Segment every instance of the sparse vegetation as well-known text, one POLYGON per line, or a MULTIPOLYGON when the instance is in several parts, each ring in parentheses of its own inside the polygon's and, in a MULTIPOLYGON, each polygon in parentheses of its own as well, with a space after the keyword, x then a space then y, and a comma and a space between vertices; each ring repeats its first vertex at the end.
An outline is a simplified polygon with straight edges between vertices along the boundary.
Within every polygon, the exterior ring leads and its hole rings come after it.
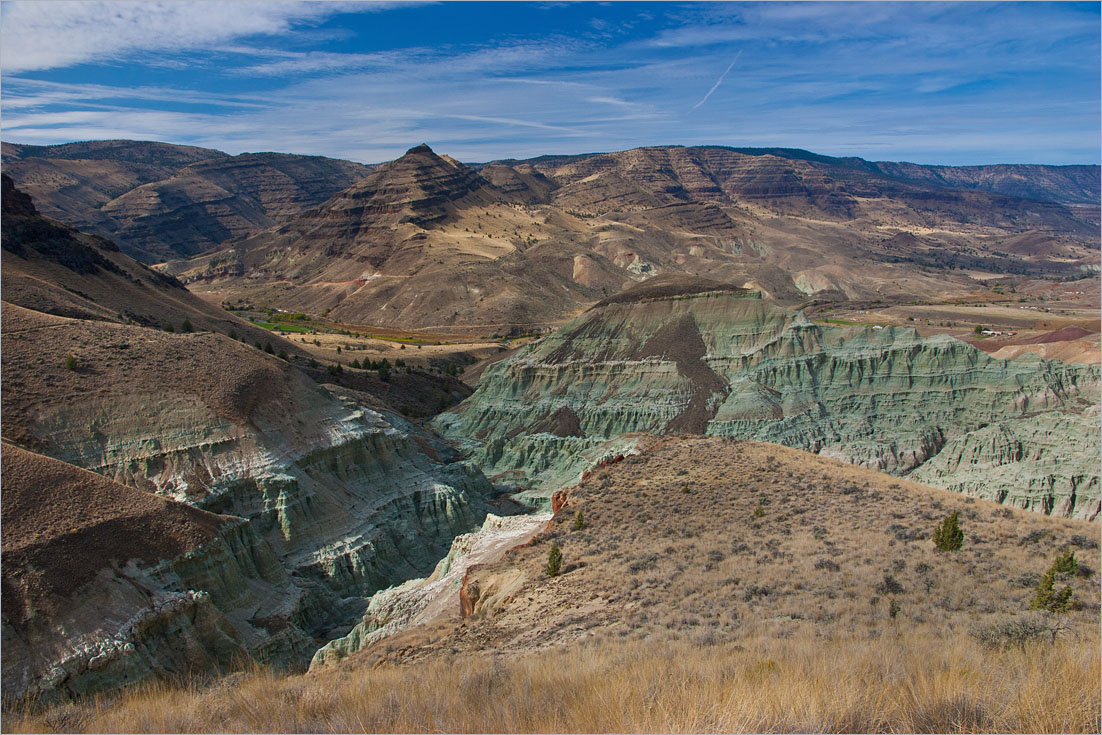
POLYGON ((1061 614, 1025 611, 1032 593, 1012 581, 1041 553, 1055 560, 1075 537, 1088 544, 1097 524, 1021 513, 1007 519, 982 499, 969 507, 961 497, 791 450, 719 439, 673 440, 662 449, 614 463, 591 474, 569 497, 569 513, 546 541, 516 549, 502 560, 471 573, 476 582, 519 570, 527 580, 491 618, 470 617, 449 632, 412 630, 376 644, 336 667, 293 677, 260 670, 210 686, 176 689, 165 683, 136 688, 112 700, 90 701, 49 714, 5 717, 6 729, 45 730, 47 715, 56 729, 104 731, 751 731, 958 731, 1095 732, 1100 724, 1099 588, 1075 574, 1068 581, 1084 605, 1061 614), (952 555, 937 553, 928 536, 906 542, 883 530, 894 521, 907 528, 927 527, 954 510, 966 518, 971 542, 952 555), (558 550, 559 573, 550 584, 547 565, 578 510, 595 531, 570 535, 569 563, 558 550), (753 531, 747 520, 764 499, 770 522, 753 531), (784 461, 764 463, 766 450, 784 461), (694 492, 678 492, 687 479, 694 492), (1021 547, 1023 534, 1038 540, 1021 547))
POLYGON ((1042 610, 1055 613, 1065 612, 1071 607, 1074 591, 1070 585, 1065 585, 1059 592, 1054 589, 1056 575, 1060 572, 1056 571, 1061 559, 1057 559, 1043 576, 1035 589, 1034 595, 1029 606, 1031 610, 1042 610))
POLYGON ((548 577, 555 577, 559 575, 561 571, 562 561, 562 553, 560 548, 557 543, 553 543, 549 551, 548 558, 545 568, 545 572, 548 577))
POLYGON ((954 511, 945 517, 935 532, 933 538, 936 548, 942 552, 948 552, 960 550, 963 544, 963 532, 959 525, 958 511, 954 511))

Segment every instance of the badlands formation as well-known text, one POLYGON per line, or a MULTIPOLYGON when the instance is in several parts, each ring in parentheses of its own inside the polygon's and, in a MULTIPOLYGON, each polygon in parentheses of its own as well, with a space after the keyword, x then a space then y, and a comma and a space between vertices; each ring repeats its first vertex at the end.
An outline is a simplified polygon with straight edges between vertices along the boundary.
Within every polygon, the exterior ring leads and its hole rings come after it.
POLYGON ((304 666, 321 643, 359 617, 374 591, 430 572, 456 535, 480 525, 493 490, 480 471, 441 442, 395 413, 367 408, 378 403, 372 396, 318 385, 290 363, 247 343, 258 333, 292 358, 297 347, 199 300, 173 281, 133 261, 100 238, 86 236, 42 217, 5 176, 3 227, 4 647, 4 696, 61 696, 111 688, 149 676, 223 669, 248 658, 283 666, 304 666), (163 513, 144 539, 143 523, 163 513))
POLYGON ((599 303, 555 333, 486 369, 472 398, 436 419, 437 429, 463 446, 492 479, 525 488, 527 496, 549 497, 553 490, 576 483, 583 471, 612 456, 626 453, 640 434, 705 434, 767 441, 803 449, 1019 507, 1058 515, 1093 519, 1099 515, 1099 366, 1038 360, 1016 361, 994 358, 949 336, 922 338, 912 328, 820 327, 797 312, 761 299, 761 294, 699 279, 659 277, 599 303))
POLYGON ((994 275, 1017 279, 1090 277, 1097 273, 1099 179, 1097 166, 923 166, 827 157, 800 150, 664 146, 618 152, 466 165, 420 144, 393 162, 371 167, 329 159, 263 154, 238 155, 164 144, 110 141, 41 147, 5 145, 6 169, 47 215, 116 240, 124 251, 150 263, 167 260, 161 267, 207 299, 327 315, 344 323, 484 335, 554 328, 601 299, 657 274, 701 275, 759 291, 790 307, 814 300, 887 300, 894 303, 968 297, 994 275))
MULTIPOLYGON (((667 147, 467 165, 420 145, 380 166, 270 153, 240 155, 167 144, 105 141, 43 147, 3 144, 3 691, 8 701, 29 697, 43 703, 114 689, 146 679, 217 675, 252 662, 320 677, 374 663, 434 661, 457 654, 535 650, 555 641, 647 637, 671 619, 711 643, 735 640, 740 619, 795 622, 807 635, 856 635, 855 602, 885 570, 847 566, 837 586, 815 581, 840 569, 829 549, 865 541, 846 535, 848 509, 876 532, 876 555, 899 542, 914 557, 893 573, 926 595, 902 603, 924 622, 980 604, 986 616, 1019 609, 1027 593, 995 559, 1076 547, 1090 571, 1100 509, 1097 339, 1098 167, 933 167, 831 158, 796 150, 667 147), (976 547, 954 561, 932 552, 931 527, 948 508, 960 511, 976 547), (808 534, 825 547, 803 558, 790 591, 754 574, 800 554, 785 539, 808 534), (985 342, 961 314, 1025 324, 1020 337, 985 342), (662 594, 685 571, 672 561, 703 554, 707 584, 662 594), (732 618, 713 620, 705 587, 746 603, 732 618), (979 602, 962 598, 961 567, 991 576, 979 602), (550 541, 568 553, 561 580, 541 576, 550 541), (939 598, 925 584, 932 578, 955 580, 939 598), (755 538, 766 518, 782 538, 755 538), (848 601, 817 608, 808 595, 848 601)), ((1096 623, 1097 587, 1077 580, 1078 625, 1096 623)))

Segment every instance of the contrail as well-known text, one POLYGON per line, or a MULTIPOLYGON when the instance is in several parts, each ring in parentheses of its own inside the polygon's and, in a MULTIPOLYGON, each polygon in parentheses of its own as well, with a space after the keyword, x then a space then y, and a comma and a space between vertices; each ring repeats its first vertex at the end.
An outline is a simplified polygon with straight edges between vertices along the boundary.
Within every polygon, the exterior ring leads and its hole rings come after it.
POLYGON ((708 92, 704 96, 699 102, 694 105, 691 109, 696 109, 703 105, 722 83, 741 55, 742 51, 741 49, 736 55, 735 59, 731 63, 708 92))

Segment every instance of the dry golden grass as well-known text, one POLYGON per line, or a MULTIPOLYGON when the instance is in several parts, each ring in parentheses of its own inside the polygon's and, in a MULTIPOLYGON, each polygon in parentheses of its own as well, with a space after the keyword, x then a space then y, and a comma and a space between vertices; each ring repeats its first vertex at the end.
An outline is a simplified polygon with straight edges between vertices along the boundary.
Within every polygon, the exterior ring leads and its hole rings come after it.
POLYGON ((5 731, 190 732, 434 731, 441 732, 772 732, 817 731, 918 732, 1099 732, 1100 696, 1098 523, 1041 516, 955 495, 788 448, 713 438, 670 438, 644 453, 597 472, 574 490, 546 533, 495 563, 473 569, 467 582, 481 584, 471 618, 406 631, 353 655, 336 667, 296 677, 259 670, 222 680, 211 687, 158 685, 35 713, 33 706, 6 714, 5 731), (972 631, 1025 615, 1039 577, 1064 548, 1073 548, 1086 571, 1059 581, 1075 589, 1076 609, 1047 620, 1062 627, 1059 635, 996 648, 983 647, 972 631), (956 509, 965 535, 963 550, 937 553, 929 537, 941 518, 956 509), (552 541, 563 549, 563 574, 550 580, 542 573, 552 541), (587 523, 573 531, 573 518, 580 509, 587 523))
POLYGON ((699 646, 684 642, 578 645, 508 657, 454 656, 414 664, 326 670, 314 675, 286 677, 261 670, 226 679, 205 690, 150 686, 115 699, 63 706, 35 716, 9 714, 3 719, 5 732, 802 732, 1099 732, 1099 637, 1038 644, 1001 651, 983 649, 965 634, 904 625, 874 640, 828 639, 810 635, 782 639, 754 632, 737 644, 699 646))

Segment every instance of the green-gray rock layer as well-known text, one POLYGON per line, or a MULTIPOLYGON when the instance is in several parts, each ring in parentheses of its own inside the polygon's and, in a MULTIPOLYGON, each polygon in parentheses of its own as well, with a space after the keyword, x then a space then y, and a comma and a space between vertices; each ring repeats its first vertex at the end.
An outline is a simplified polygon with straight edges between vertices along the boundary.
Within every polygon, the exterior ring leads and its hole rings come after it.
POLYGON ((553 334, 486 370, 475 393, 457 408, 436 418, 437 429, 459 442, 488 475, 541 496, 574 481, 592 462, 591 450, 625 433, 703 433, 772 442, 840 458, 858 464, 1027 508, 1091 519, 1099 513, 1099 367, 1047 361, 1001 361, 949 336, 920 337, 914 329, 838 328, 815 325, 798 312, 766 303, 754 293, 725 290, 609 298, 553 334), (985 467, 998 466, 998 476, 983 478, 985 467))

